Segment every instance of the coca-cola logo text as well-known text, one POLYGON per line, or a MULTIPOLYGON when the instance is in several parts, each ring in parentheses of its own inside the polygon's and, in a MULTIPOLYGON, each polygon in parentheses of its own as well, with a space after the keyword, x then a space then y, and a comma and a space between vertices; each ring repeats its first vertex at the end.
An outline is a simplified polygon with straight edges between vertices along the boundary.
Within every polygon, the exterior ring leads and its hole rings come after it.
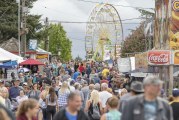
POLYGON ((160 52, 162 53, 158 52, 152 52, 150 53, 149 51, 148 58, 149 63, 156 64, 169 64, 170 62, 170 53, 168 52, 160 52))

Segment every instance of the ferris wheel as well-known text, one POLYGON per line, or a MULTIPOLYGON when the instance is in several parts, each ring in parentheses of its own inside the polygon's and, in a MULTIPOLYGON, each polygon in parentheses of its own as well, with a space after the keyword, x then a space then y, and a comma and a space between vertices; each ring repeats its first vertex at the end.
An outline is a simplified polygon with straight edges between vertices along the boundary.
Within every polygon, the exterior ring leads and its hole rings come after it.
POLYGON ((86 28, 85 46, 86 50, 86 57, 88 60, 103 61, 109 59, 115 59, 120 56, 120 45, 123 40, 123 32, 122 23, 118 12, 114 6, 110 4, 99 4, 93 9, 89 17, 86 28))

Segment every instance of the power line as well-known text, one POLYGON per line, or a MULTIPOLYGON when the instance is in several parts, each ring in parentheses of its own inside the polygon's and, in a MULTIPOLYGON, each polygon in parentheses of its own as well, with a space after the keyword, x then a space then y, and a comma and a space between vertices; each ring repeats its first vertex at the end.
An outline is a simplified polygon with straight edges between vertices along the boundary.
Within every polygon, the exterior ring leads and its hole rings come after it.
MULTIPOLYGON (((57 22, 56 23, 69 24, 113 24, 115 23, 109 22, 78 22, 66 21, 62 21, 52 20, 48 21, 51 22, 55 22, 53 23, 57 22)), ((124 24, 142 24, 140 23, 121 23, 124 24)))
MULTIPOLYGON (((110 5, 123 7, 128 7, 138 9, 153 9, 155 8, 150 8, 138 7, 130 6, 122 5, 112 4, 110 5)), ((79 1, 89 3, 94 3, 97 4, 95 3, 100 4, 109 4, 111 3, 108 3, 98 2, 87 0, 76 0, 79 1)))
MULTIPOLYGON (((103 24, 113 24, 117 22, 121 22, 120 21, 120 20, 116 21, 110 21, 96 22, 91 22, 77 21, 67 21, 53 20, 49 20, 50 22, 63 23, 68 23, 72 24, 70 23, 79 24, 98 24, 96 23, 103 24)), ((145 18, 132 18, 128 19, 125 19, 121 20, 121 21, 126 21, 138 19, 147 19, 145 18)), ((141 24, 139 23, 121 23, 124 24, 141 24)), ((41 19, 41 21, 46 21, 43 19, 41 19)))
MULTIPOLYGON (((67 15, 66 13, 52 8, 47 7, 42 5, 41 7, 45 8, 45 9, 53 11, 59 13, 60 11, 60 14, 63 13, 63 15, 67 15)), ((74 16, 73 14, 73 16, 68 15, 68 18, 70 17, 71 18, 75 17, 74 16)), ((79 16, 75 15, 76 17, 74 18, 80 18, 82 16, 79 16)))

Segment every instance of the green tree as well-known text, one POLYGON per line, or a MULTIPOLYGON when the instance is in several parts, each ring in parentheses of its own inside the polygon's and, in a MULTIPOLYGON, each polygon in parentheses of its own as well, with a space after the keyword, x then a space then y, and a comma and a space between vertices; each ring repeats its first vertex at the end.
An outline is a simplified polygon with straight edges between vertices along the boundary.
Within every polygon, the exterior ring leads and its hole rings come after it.
POLYGON ((71 60, 72 56, 71 54, 71 50, 72 42, 67 38, 65 30, 64 30, 62 25, 60 24, 51 24, 48 31, 49 37, 49 51, 53 53, 52 54, 58 55, 59 51, 61 53, 59 57, 59 59, 60 59, 65 62, 71 60))
POLYGON ((143 30, 144 26, 144 23, 140 23, 142 24, 137 28, 135 28, 137 29, 131 32, 133 33, 129 35, 125 40, 122 46, 121 53, 122 51, 122 57, 127 57, 127 54, 126 53, 142 52, 145 51, 146 45, 146 43, 145 38, 143 30))
POLYGON ((149 20, 153 17, 154 17, 154 13, 150 11, 142 9, 136 9, 141 13, 141 17, 145 17, 147 19, 143 21, 142 21, 140 25, 134 30, 130 31, 133 32, 127 37, 126 38, 124 42, 123 43, 121 51, 121 56, 123 57, 127 57, 127 54, 126 53, 144 52, 148 49, 149 44, 149 40, 148 42, 147 38, 145 38, 144 31, 145 25, 148 21, 149 20))
POLYGON ((149 11, 150 10, 140 9, 136 9, 141 13, 141 17, 145 17, 150 18, 155 16, 154 9, 152 9, 149 11), (153 12, 152 13, 152 11, 153 11, 153 12))
MULTIPOLYGON (((1 0, 0 3, 0 42, 2 42, 11 38, 12 37, 18 38, 18 3, 17 5, 16 0, 1 0)), ((27 18, 27 28, 29 29, 29 33, 27 35, 27 40, 31 38, 39 38, 39 34, 36 32, 40 30, 42 26, 39 21, 39 20, 41 16, 37 15, 29 15, 28 13, 27 18)), ((26 5, 28 8, 32 8, 32 4, 37 0, 26 0, 26 5)))

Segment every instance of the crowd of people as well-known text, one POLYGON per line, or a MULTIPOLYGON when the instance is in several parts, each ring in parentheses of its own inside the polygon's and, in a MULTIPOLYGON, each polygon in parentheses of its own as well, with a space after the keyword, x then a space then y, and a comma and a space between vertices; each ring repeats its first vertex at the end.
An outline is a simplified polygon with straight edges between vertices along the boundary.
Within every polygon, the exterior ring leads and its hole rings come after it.
POLYGON ((63 64, 57 61, 50 64, 45 64, 42 74, 39 72, 33 74, 20 72, 18 77, 14 78, 9 82, 0 79, 0 120, 179 120, 179 89, 175 88, 172 92, 173 96, 168 97, 164 95, 162 87, 162 81, 156 76, 148 76, 142 81, 134 80, 127 74, 121 74, 113 64, 113 67, 109 67, 107 63, 103 62, 75 62, 71 61, 63 64))

